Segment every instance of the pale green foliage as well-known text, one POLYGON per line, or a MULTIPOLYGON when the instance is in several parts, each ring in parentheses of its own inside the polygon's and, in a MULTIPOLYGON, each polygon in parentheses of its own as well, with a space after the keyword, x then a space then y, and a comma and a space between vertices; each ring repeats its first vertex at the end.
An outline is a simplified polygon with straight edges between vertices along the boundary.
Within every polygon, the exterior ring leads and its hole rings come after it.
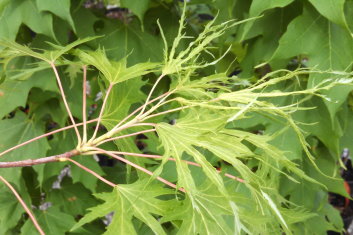
POLYGON ((85 215, 72 229, 72 231, 97 218, 102 217, 112 212, 114 213, 114 217, 105 234, 136 234, 132 221, 133 217, 137 218, 148 225, 154 233, 159 234, 165 234, 165 233, 159 222, 151 215, 162 215, 172 206, 171 202, 155 198, 165 195, 174 193, 172 191, 165 189, 161 190, 160 185, 156 184, 150 185, 146 187, 147 180, 142 180, 136 183, 127 185, 120 185, 114 188, 112 193, 96 194, 96 197, 104 201, 104 203, 96 207, 90 209, 91 212, 85 215))
MULTIPOLYGON (((203 32, 184 49, 178 52, 181 40, 187 38, 183 32, 185 16, 185 9, 181 18, 178 32, 170 51, 165 40, 164 63, 144 62, 127 67, 127 56, 118 61, 110 60, 102 48, 95 51, 71 50, 76 46, 91 39, 79 40, 65 47, 54 46, 57 50, 40 53, 15 43, 1 42, 1 45, 8 47, 6 57, 11 58, 19 56, 30 56, 54 64, 64 54, 70 52, 79 59, 78 65, 93 65, 108 82, 115 85, 103 114, 103 124, 110 131, 80 146, 81 154, 88 155, 99 152, 95 145, 108 138, 129 133, 125 129, 150 119, 158 136, 153 136, 157 150, 164 156, 156 158, 156 167, 148 180, 139 174, 135 183, 116 185, 112 192, 96 194, 97 198, 104 201, 101 205, 93 207, 71 230, 74 230, 114 211, 114 219, 107 229, 106 234, 136 234, 135 218, 157 234, 166 234, 163 224, 168 221, 178 230, 178 234, 278 234, 282 233, 291 234, 299 223, 315 215, 283 198, 278 188, 283 179, 299 184, 304 181, 317 187, 324 186, 307 175, 296 163, 287 158, 284 152, 270 144, 274 137, 269 135, 257 135, 247 131, 234 128, 232 124, 245 120, 258 113, 279 119, 293 130, 296 138, 314 167, 318 169, 315 163, 304 133, 297 122, 291 116, 309 96, 325 97, 322 92, 336 85, 349 84, 353 82, 344 74, 335 76, 329 83, 323 81, 306 90, 286 91, 277 90, 276 86, 289 81, 294 82, 297 77, 322 73, 318 71, 304 70, 271 72, 253 85, 237 90, 231 87, 231 79, 223 74, 216 74, 201 78, 197 77, 196 69, 216 64, 218 59, 211 63, 199 62, 200 54, 209 48, 211 42, 224 34, 226 30, 238 24, 253 19, 237 22, 227 22, 216 26, 213 21, 207 24, 203 32), (130 117, 125 123, 120 123, 131 107, 132 103, 141 101, 140 90, 144 83, 140 81, 132 84, 130 79, 137 78, 152 72, 161 73, 160 79, 167 75, 172 79, 169 94, 148 106, 149 96, 141 113, 130 117), (175 191, 169 190, 153 181, 164 174, 168 175, 167 163, 172 157, 175 164, 176 179, 172 181, 177 185, 175 191), (218 172, 213 163, 222 162, 229 165, 226 170, 234 174, 230 180, 224 177, 226 172, 218 172), (276 97, 293 97, 297 100, 290 105, 282 106, 271 101, 276 97), (168 112, 176 112, 174 125, 168 124, 164 118, 168 112), (129 100, 124 103, 113 102, 116 98, 129 100), (154 114, 162 117, 152 119, 154 114), (195 165, 188 164, 191 160, 195 165)), ((134 141, 116 141, 118 150, 137 149, 134 141)), ((145 130, 144 127, 134 127, 138 131, 145 130)), ((30 231, 26 224, 22 230, 30 231)), ((142 165, 143 161, 134 160, 142 165)))
POLYGON ((209 45, 213 40, 218 38, 224 34, 228 30, 235 26, 243 23, 249 21, 255 20, 256 18, 251 18, 241 21, 236 22, 232 21, 223 23, 219 25, 214 25, 215 19, 211 21, 206 25, 204 29, 198 36, 198 37, 191 41, 185 49, 177 53, 178 45, 179 47, 181 40, 190 38, 183 31, 185 27, 185 13, 186 7, 184 6, 182 14, 179 22, 179 26, 178 33, 169 52, 168 46, 162 30, 161 26, 159 25, 164 41, 165 46, 164 51, 164 65, 162 69, 162 74, 169 74, 178 73, 182 72, 186 70, 194 70, 198 68, 203 68, 212 65, 216 64, 222 57, 210 63, 202 63, 198 62, 199 56, 200 58, 202 52, 207 52, 210 47, 209 45))
POLYGON ((26 46, 24 46, 14 42, 2 40, 0 42, 0 46, 1 46, 9 48, 4 54, 6 57, 11 59, 20 56, 29 56, 45 61, 49 63, 53 63, 60 57, 65 54, 73 48, 79 45, 92 40, 96 39, 98 37, 89 37, 87 38, 75 41, 74 42, 63 47, 64 46, 60 46, 50 43, 49 44, 56 50, 36 50, 38 51, 33 50, 26 46))
POLYGON ((141 76, 154 71, 159 67, 159 63, 154 63, 150 62, 142 63, 137 64, 127 68, 127 58, 125 57, 119 61, 115 62, 116 61, 110 61, 107 57, 103 49, 98 49, 97 51, 91 52, 86 52, 77 50, 77 55, 82 62, 89 65, 92 65, 97 68, 108 81, 113 84, 118 83, 134 78, 141 76))

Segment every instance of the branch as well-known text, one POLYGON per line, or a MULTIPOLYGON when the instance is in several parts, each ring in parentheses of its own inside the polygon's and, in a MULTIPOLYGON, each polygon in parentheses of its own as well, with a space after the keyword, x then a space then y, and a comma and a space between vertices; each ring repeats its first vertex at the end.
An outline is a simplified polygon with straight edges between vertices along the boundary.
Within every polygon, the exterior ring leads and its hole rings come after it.
POLYGON ((95 138, 97 134, 99 128, 100 122, 102 118, 106 103, 112 88, 114 85, 115 84, 111 83, 108 88, 106 93, 106 97, 105 95, 103 102, 99 115, 95 130, 93 135, 91 139, 89 140, 92 141, 95 139, 95 138))
POLYGON ((83 66, 83 101, 82 108, 83 126, 83 143, 86 143, 87 141, 87 127, 86 106, 86 97, 87 93, 86 89, 87 73, 87 67, 85 66, 83 66))
POLYGON ((98 145, 103 141, 110 138, 119 132, 126 129, 137 126, 151 126, 155 127, 158 125, 155 123, 135 123, 131 122, 133 123, 127 123, 123 125, 118 128, 115 128, 118 126, 116 126, 108 132, 105 134, 98 137, 91 142, 91 147, 92 145, 94 146, 98 145))
POLYGON ((148 104, 152 94, 154 91, 156 87, 161 80, 165 75, 162 73, 156 81, 150 91, 147 98, 145 103, 142 107, 142 109, 138 116, 140 116, 144 113, 145 109, 148 104))
POLYGON ((18 161, 8 162, 0 162, 0 168, 22 167, 30 166, 48 163, 51 162, 55 162, 64 161, 72 157, 80 154, 77 150, 73 150, 62 154, 56 155, 35 159, 30 159, 18 161))
POLYGON ((134 136, 141 134, 147 133, 149 132, 153 132, 157 130, 155 129, 148 129, 150 130, 146 130, 137 132, 130 134, 119 136, 111 138, 109 138, 100 142, 97 144, 95 145, 98 146, 102 144, 107 142, 116 140, 129 137, 134 136))
POLYGON ((148 116, 143 118, 142 121, 144 121, 153 117, 159 116, 162 115, 169 113, 174 112, 188 108, 195 106, 197 105, 186 105, 188 106, 184 106, 176 108, 161 112, 154 114, 148 116))
POLYGON ((79 132, 72 114, 67 102, 63 88, 61 82, 60 77, 54 63, 50 63, 51 66, 55 74, 57 81, 61 94, 64 104, 71 121, 74 126, 75 131, 78 139, 78 145, 81 145, 81 137, 79 132))
POLYGON ((81 154, 76 150, 73 150, 68 152, 61 154, 47 157, 36 159, 29 159, 20 161, 8 162, 0 162, 0 168, 22 167, 30 166, 52 162, 58 162, 69 161, 73 163, 82 169, 93 175, 105 183, 113 187, 117 185, 105 179, 95 172, 84 166, 76 161, 72 160, 71 157, 81 154))
POLYGON ((143 120, 146 116, 148 116, 156 110, 162 106, 167 104, 178 100, 177 98, 167 100, 166 102, 165 99, 169 97, 172 93, 169 94, 161 99, 160 100, 157 104, 140 116, 139 115, 139 120, 143 120))
MULTIPOLYGON (((76 127, 74 126, 79 126, 83 125, 83 123, 79 123, 79 124, 72 125, 61 128, 47 133, 36 137, 26 141, 22 143, 8 149, 0 153, 0 157, 14 150, 30 143, 40 139, 62 131, 70 129, 76 127)), ((92 123, 97 121, 99 119, 94 119, 92 120, 86 122, 88 123, 92 123)))
MULTIPOLYGON (((126 121, 140 110, 144 107, 145 107, 146 104, 143 104, 143 105, 136 109, 123 119, 114 127, 118 128, 119 127, 126 121)), ((162 98, 171 94, 171 92, 167 92, 149 101, 147 104, 148 105, 162 98)))
POLYGON ((25 203, 21 197, 9 182, 1 176, 0 175, 0 179, 13 193, 24 209, 29 216, 33 223, 36 228, 41 235, 45 235, 44 231, 43 231, 38 222, 31 211, 30 210, 25 203))

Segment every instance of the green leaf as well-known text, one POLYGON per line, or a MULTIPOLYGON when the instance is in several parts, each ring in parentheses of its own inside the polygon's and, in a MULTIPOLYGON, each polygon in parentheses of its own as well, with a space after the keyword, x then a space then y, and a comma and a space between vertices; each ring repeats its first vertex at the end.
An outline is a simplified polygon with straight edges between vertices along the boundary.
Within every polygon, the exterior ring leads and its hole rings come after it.
MULTIPOLYGON (((342 118, 344 121, 343 125, 342 123, 342 128, 343 136, 341 137, 340 144, 340 149, 344 149, 345 148, 349 149, 353 149, 353 142, 351 141, 350 141, 353 137, 353 122, 350 121, 353 115, 353 113, 351 109, 350 108, 346 114, 345 112, 342 118)), ((347 109, 349 108, 347 107, 346 107, 347 109)), ((350 98, 351 100, 351 97, 350 98)))
MULTIPOLYGON (((254 0, 251 4, 249 11, 249 17, 256 17, 260 15, 260 14, 270 10, 270 9, 277 8, 282 8, 288 5, 293 2, 293 0, 275 1, 269 0, 271 1, 254 0)), ((240 38, 239 41, 243 41, 250 37, 248 35, 250 30, 251 28, 252 30, 250 31, 254 31, 252 28, 255 23, 263 20, 261 18, 254 21, 246 22, 243 26, 241 30, 241 37, 237 36, 240 38)), ((276 19, 280 18, 284 18, 284 16, 276 15, 276 19)), ((282 9, 280 10, 275 12, 275 14, 282 11, 282 9)), ((283 22, 280 23, 283 25, 283 22)), ((275 31, 278 32, 278 30, 275 31)))
MULTIPOLYGON (((135 79, 133 80, 128 80, 115 85, 112 89, 110 96, 108 98, 105 110, 104 110, 102 122, 108 130, 110 130, 132 111, 136 104, 141 104, 144 100, 146 96, 140 89, 147 83, 140 79, 135 79)), ((114 141, 119 150, 129 152, 140 153, 141 151, 137 148, 134 137, 121 139, 114 141)), ((147 159, 137 158, 131 158, 129 160, 141 166, 143 166, 147 159)), ((140 129, 133 128, 132 130, 124 130, 118 134, 123 135, 130 134, 140 129)), ((140 177, 145 177, 145 173, 139 171, 138 173, 140 177)), ((127 165, 128 171, 128 179, 130 175, 131 168, 127 165)))
POLYGON ((150 0, 121 0, 121 6, 124 7, 129 8, 133 13, 137 15, 137 16, 143 25, 143 20, 145 13, 148 9, 150 0))
MULTIPOLYGON (((294 187, 291 189, 293 190, 290 195, 287 195, 293 203, 300 204, 309 209, 316 215, 311 218, 308 218, 297 224, 292 227, 295 234, 326 234, 328 230, 336 231, 341 232, 343 228, 342 219, 340 215, 339 216, 339 211, 327 203, 328 199, 327 193, 323 191, 312 185, 301 184, 294 187)), ((286 182, 281 186, 286 187, 286 182)))
MULTIPOLYGON (((80 182, 88 189, 92 192, 96 192, 96 188, 98 180, 96 177, 85 171, 73 164, 71 164, 71 173, 73 181, 73 183, 76 183, 80 182)), ((100 175, 104 175, 104 173, 98 163, 93 157, 89 156, 80 156, 74 159, 83 165, 92 170, 100 175)))
POLYGON ((309 0, 314 6, 317 10, 319 12, 325 17, 331 21, 346 28, 347 24, 345 19, 344 10, 345 0, 328 0, 323 3, 322 1, 318 0, 309 0))
POLYGON ((61 184, 61 188, 57 189, 52 189, 48 194, 48 201, 52 202, 53 206, 57 206, 57 207, 62 209, 62 211, 68 214, 77 215, 81 215, 85 214, 85 210, 89 207, 93 207, 96 203, 96 201, 89 190, 88 190, 80 183, 73 184, 69 183, 67 178, 64 178, 61 184))
POLYGON ((22 206, 14 196, 12 192, 7 189, 3 188, 6 186, 1 186, 3 187, 0 187, 1 191, 0 196, 0 220, 1 232, 5 233, 8 229, 15 227, 21 218, 24 212, 23 208, 22 206))
POLYGON ((268 1, 254 0, 252 3, 249 11, 250 17, 258 16, 259 15, 265 11, 269 9, 280 7, 284 7, 290 4, 294 0, 275 1, 277 0, 273 1, 274 0, 268 1))
MULTIPOLYGON (((292 4, 283 8, 270 9, 264 12, 264 15, 260 18, 253 22, 252 21, 245 23, 243 29, 242 27, 239 34, 236 38, 236 41, 240 43, 244 40, 252 40, 245 49, 246 49, 246 53, 245 57, 241 62, 242 73, 239 75, 247 78, 253 76, 254 71, 254 67, 269 60, 277 49, 279 41, 286 29, 288 24, 297 16, 302 13, 301 12, 298 4, 292 6, 292 4)), ((263 2, 270 2, 268 1, 260 1, 263 2)))
POLYGON ((3 46, 9 48, 6 52, 5 50, 5 52, 8 57, 12 56, 10 57, 28 56, 29 56, 45 61, 49 61, 49 59, 43 54, 45 53, 41 53, 31 50, 28 46, 24 46, 15 42, 15 41, 4 40, 0 40, 0 46, 3 46))
MULTIPOLYGON (((278 66, 278 62, 282 63, 293 56, 308 56, 308 65, 324 71, 330 70, 344 71, 349 68, 353 59, 353 55, 347 51, 353 50, 353 42, 351 36, 346 30, 322 17, 313 7, 305 4, 303 15, 299 16, 289 24, 288 29, 281 39, 278 47, 271 60, 271 65, 278 66)), ((351 89, 336 88, 324 93, 334 102, 325 101, 330 113, 332 119, 347 96, 351 89)), ((309 80, 308 87, 313 87, 323 81, 328 75, 315 74, 310 76, 309 80)))
POLYGON ((300 127, 306 132, 318 137, 320 141, 322 141, 328 149, 338 156, 341 151, 339 147, 339 141, 342 135, 343 135, 342 128, 340 124, 336 118, 331 122, 329 111, 322 100, 318 98, 314 98, 304 104, 305 106, 310 107, 316 107, 315 109, 297 112, 294 116, 298 122, 302 122, 307 124, 300 127))
POLYGON ((171 221, 183 221, 178 231, 178 234, 205 234, 209 235, 214 234, 241 234, 236 231, 242 228, 234 228, 236 225, 227 221, 232 214, 232 210, 226 198, 217 193, 217 189, 212 187, 212 184, 205 183, 200 186, 198 191, 194 194, 192 198, 187 197, 186 199, 174 205, 167 215, 163 218, 162 222, 171 221))
POLYGON ((2 83, 0 85, 0 89, 2 93, 0 97, 0 107, 1 105, 0 114, 0 119, 18 107, 25 107, 28 94, 30 90, 34 87, 40 88, 45 91, 53 91, 58 92, 58 89, 57 89, 54 75, 52 71, 45 70, 32 74, 31 77, 26 80, 18 80, 20 81, 15 80, 7 79, 2 83))
POLYGON ((124 24, 123 22, 119 21, 113 21, 103 20, 104 27, 99 31, 99 35, 105 35, 98 42, 100 46, 104 48, 109 57, 118 60, 122 59, 128 56, 128 66, 148 61, 157 62, 162 61, 163 57, 163 40, 155 35, 155 33, 151 33, 146 31, 144 33, 141 29, 141 26, 138 20, 134 20, 128 24, 124 24))
POLYGON ((140 79, 135 79, 133 80, 129 80, 115 85, 112 89, 107 101, 105 109, 103 115, 103 123, 110 123, 111 127, 115 125, 125 117, 128 115, 133 105, 138 103, 139 104, 143 102, 146 96, 140 89, 147 83, 140 79))
POLYGON ((29 81, 16 81, 8 80, 1 84, 0 83, 0 87, 2 94, 2 96, 0 96, 0 106, 2 107, 0 111, 0 118, 4 117, 6 115, 12 111, 19 106, 20 106, 24 107, 26 103, 27 97, 29 91, 33 86, 33 80, 29 81))
POLYGON ((272 210, 273 210, 280 220, 284 227, 288 229, 288 226, 284 220, 283 216, 282 216, 280 211, 278 209, 276 205, 273 201, 269 196, 269 195, 264 192, 261 191, 261 192, 264 197, 268 202, 272 210))
MULTIPOLYGON (((35 211, 35 216, 42 229, 43 229, 46 234, 64 234, 72 227, 75 222, 74 218, 72 215, 66 214, 61 212, 58 207, 54 206, 52 206, 45 210, 35 211)), ((37 232, 36 228, 34 227, 33 222, 29 219, 27 219, 27 220, 21 229, 21 233, 26 234, 36 234, 37 232)))
POLYGON ((78 38, 84 38, 97 35, 95 33, 94 26, 95 22, 99 20, 90 10, 83 7, 79 7, 78 9, 76 8, 75 14, 72 14, 71 16, 74 22, 74 25, 76 30, 76 34, 78 38), (82 22, 86 22, 83 25, 82 22))
POLYGON ((4 0, 0 2, 0 14, 1 16, 3 11, 10 2, 10 0, 4 0))
POLYGON ((189 113, 184 119, 178 119, 176 125, 171 125, 163 123, 158 124, 156 129, 162 143, 165 151, 164 158, 174 157, 175 158, 178 175, 178 183, 180 187, 184 187, 192 196, 195 189, 195 182, 187 165, 182 158, 184 152, 187 153, 194 158, 197 163, 201 165, 206 177, 207 177, 226 195, 225 189, 223 187, 223 183, 221 178, 218 174, 215 169, 200 152, 201 151, 192 146, 194 145, 204 147, 201 142, 201 136, 206 134, 211 131, 215 131, 224 120, 224 117, 207 116, 210 119, 204 119, 205 115, 204 115, 195 111, 189 113), (195 119, 199 121, 195 127, 195 119))
MULTIPOLYGON (((63 169, 66 166, 67 162, 57 162, 50 164, 42 164, 33 166, 33 167, 37 174, 37 178, 39 182, 40 186, 47 190, 52 190, 52 185, 54 181, 63 169), (48 183, 50 184, 45 184, 48 183)), ((50 156, 59 154, 64 153, 73 149, 77 146, 77 140, 76 135, 73 129, 63 132, 55 134, 49 142, 50 146, 50 150, 46 153, 50 156)))
POLYGON ((114 212, 113 220, 107 229, 106 234, 136 234, 132 220, 135 217, 150 227, 155 234, 166 234, 160 223, 153 215, 163 215, 166 209, 171 205, 169 201, 164 201, 156 198, 156 197, 172 193, 172 191, 165 189, 161 189, 160 184, 150 184, 146 187, 147 180, 143 181, 138 181, 133 184, 123 185, 122 184, 114 188, 113 192, 107 193, 96 194, 97 198, 104 201, 104 203, 96 207, 90 208, 90 212, 83 217, 71 230, 75 230, 83 225, 108 214, 109 213, 114 212))
POLYGON ((330 154, 326 148, 319 147, 315 149, 317 157, 316 163, 325 174, 333 178, 328 178, 320 174, 311 168, 307 163, 303 164, 306 172, 313 178, 321 182, 326 186, 328 191, 339 194, 347 198, 351 197, 347 192, 344 186, 344 180, 340 177, 339 172, 339 166, 336 162, 335 156, 330 154))
MULTIPOLYGON (((43 134, 43 130, 42 123, 37 123, 32 120, 28 120, 25 114, 21 112, 17 112, 13 118, 9 119, 4 119, 0 121, 0 152, 21 143, 25 141, 43 134)), ((28 159, 33 158, 38 158, 46 156, 46 152, 50 148, 46 139, 40 139, 6 154, 2 157, 2 161, 16 161, 28 159)), ((6 178, 9 181, 18 185, 21 176, 21 172, 16 168, 6 168, 0 169, 0 174, 6 178)))
POLYGON ((35 0, 24 0, 26 1, 18 0, 14 0, 6 7, 3 13, 0 18, 0 39, 14 40, 15 39, 21 24, 25 24, 35 32, 38 33, 43 34, 54 39, 55 39, 55 36, 53 28, 53 21, 52 16, 48 13, 40 13, 35 3, 35 0))
POLYGON ((52 1, 40 0, 36 0, 36 4, 38 8, 39 11, 49 11, 53 13, 63 19, 67 21, 70 25, 74 31, 76 31, 74 25, 70 12, 70 0, 58 0, 52 1))

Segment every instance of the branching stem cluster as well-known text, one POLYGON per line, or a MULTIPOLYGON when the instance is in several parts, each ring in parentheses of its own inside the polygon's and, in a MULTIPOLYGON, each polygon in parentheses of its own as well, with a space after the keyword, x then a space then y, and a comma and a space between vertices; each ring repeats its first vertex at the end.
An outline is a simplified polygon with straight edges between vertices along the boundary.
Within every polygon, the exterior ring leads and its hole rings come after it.
MULTIPOLYGON (((21 147, 48 136, 70 129, 74 128, 77 138, 78 144, 76 148, 67 152, 57 155, 39 158, 8 162, 0 162, 0 168, 23 167, 54 162, 59 162, 68 161, 74 164, 103 182, 113 187, 117 186, 116 184, 107 180, 92 170, 72 159, 74 156, 83 155, 103 154, 109 156, 133 167, 151 176, 165 184, 180 191, 185 193, 185 189, 176 187, 177 185, 159 176, 154 176, 153 172, 126 159, 122 156, 129 156, 142 157, 156 159, 161 159, 165 156, 137 153, 110 151, 105 150, 99 146, 105 143, 116 140, 136 136, 142 134, 151 133, 156 131, 157 124, 145 121, 150 118, 191 107, 191 105, 172 109, 165 111, 154 113, 160 107, 175 100, 175 99, 166 100, 168 97, 174 93, 176 89, 167 92, 151 100, 152 95, 158 84, 165 75, 160 75, 151 89, 144 104, 128 115, 109 131, 99 136, 98 137, 99 127, 103 119, 104 111, 109 95, 113 88, 114 84, 112 83, 108 86, 98 118, 91 120, 87 120, 86 105, 86 99, 87 91, 86 87, 87 79, 87 66, 82 66, 83 74, 83 100, 82 111, 83 123, 76 123, 68 104, 58 71, 54 62, 50 63, 56 78, 59 88, 61 96, 72 125, 67 126, 39 136, 12 147, 0 153, 0 157, 21 147), (139 131, 130 134, 118 135, 124 130, 139 126, 149 126, 153 128, 139 131), (92 137, 88 140, 87 126, 91 123, 96 123, 92 137), (79 126, 83 126, 83 133, 82 138, 78 128, 79 126), (159 101, 149 109, 147 107, 157 101, 159 101)), ((0 176, 0 180, 8 186, 22 205, 30 217, 40 234, 44 234, 33 214, 26 205, 23 200, 7 180, 0 176)), ((226 177, 236 180, 240 182, 244 182, 243 180, 229 174, 225 174, 226 177)), ((202 166, 194 162, 184 160, 184 162, 193 166, 200 167, 202 166)), ((171 161, 175 161, 175 158, 167 158, 171 161)))

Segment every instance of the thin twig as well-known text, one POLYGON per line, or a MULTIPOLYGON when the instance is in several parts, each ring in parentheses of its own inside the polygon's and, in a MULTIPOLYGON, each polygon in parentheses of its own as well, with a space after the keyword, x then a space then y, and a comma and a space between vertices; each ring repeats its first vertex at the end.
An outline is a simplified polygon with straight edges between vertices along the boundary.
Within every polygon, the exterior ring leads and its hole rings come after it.
POLYGON ((55 74, 57 81, 61 94, 66 110, 74 127, 78 140, 78 145, 81 145, 82 140, 74 119, 70 109, 67 102, 65 95, 60 78, 60 77, 54 63, 50 63, 51 66, 55 74))
POLYGON ((67 160, 73 163, 82 169, 89 173, 93 175, 100 180, 105 183, 113 187, 117 186, 117 185, 113 183, 108 180, 107 180, 92 170, 86 167, 74 160, 70 158, 67 159, 67 160))
POLYGON ((143 106, 141 111, 138 116, 141 116, 144 112, 153 93, 156 87, 161 80, 165 75, 162 73, 158 78, 152 87, 149 93, 145 103, 143 106))
MULTIPOLYGON (((98 148, 92 148, 94 149, 112 157, 116 159, 134 167, 142 171, 151 176, 153 176, 153 172, 150 171, 132 162, 128 161, 128 160, 108 151, 98 148)), ((162 182, 171 187, 179 190, 180 191, 185 193, 185 190, 182 188, 177 188, 177 186, 161 177, 157 176, 156 179, 162 182)))
MULTIPOLYGON (((68 126, 52 131, 36 137, 26 141, 22 143, 12 147, 0 153, 0 157, 14 150, 23 146, 31 143, 35 141, 60 132, 73 128, 76 126, 80 126, 84 124, 83 123, 79 123, 77 124, 68 126)), ((95 119, 87 121, 87 123, 92 123, 97 121, 97 119, 95 119)))
POLYGON ((114 128, 105 134, 98 137, 96 139, 92 140, 91 145, 96 145, 109 138, 110 138, 117 133, 125 129, 126 129, 137 126, 151 126, 155 127, 158 125, 154 123, 131 123, 129 122, 123 125, 118 128, 114 128))
MULTIPOLYGON (((116 126, 117 127, 119 127, 126 121, 140 110, 145 106, 145 105, 146 104, 142 105, 138 108, 132 112, 118 123, 116 126)), ((170 94, 172 92, 167 92, 149 101, 147 104, 148 105, 170 94)))
POLYGON ((162 115, 169 113, 174 112, 188 108, 195 106, 196 105, 190 105, 186 106, 183 106, 178 108, 172 109, 165 111, 154 114, 148 116, 143 118, 142 121, 149 119, 153 117, 159 116, 162 115))
POLYGON ((99 115, 95 130, 93 135, 90 141, 94 140, 97 134, 101 120, 105 107, 106 103, 112 88, 114 85, 115 84, 111 83, 108 88, 106 93, 106 97, 105 95, 103 102, 99 115))
POLYGON ((67 159, 77 155, 80 153, 76 150, 73 150, 62 154, 60 154, 46 157, 35 159, 30 159, 18 161, 6 162, 0 162, 0 168, 23 167, 24 167, 42 164, 53 162, 63 161, 63 159, 67 159))
POLYGON ((169 103, 173 102, 177 100, 177 98, 172 99, 165 101, 164 101, 169 95, 165 97, 164 97, 154 106, 149 110, 144 113, 144 114, 139 117, 140 120, 142 120, 147 116, 149 115, 162 106, 169 103))
POLYGON ((87 127, 86 106, 86 98, 87 92, 86 88, 87 84, 86 85, 87 79, 87 67, 85 66, 83 66, 83 102, 82 107, 83 125, 83 143, 86 143, 87 141, 87 127))
POLYGON ((132 125, 128 126, 125 128, 124 129, 137 126, 151 126, 155 127, 158 125, 155 123, 136 123, 134 124, 130 124, 132 125))
POLYGON ((33 223, 36 228, 41 235, 45 235, 44 231, 43 231, 35 217, 31 211, 27 206, 24 201, 11 184, 5 179, 1 176, 0 175, 0 180, 10 189, 22 206, 26 212, 29 216, 33 223))
MULTIPOLYGON (((245 180, 240 178, 227 173, 225 173, 224 176, 225 176, 232 179, 239 181, 237 182, 245 183, 245 180)), ((216 170, 220 173, 222 171, 220 170, 216 170)))
POLYGON ((95 145, 98 146, 102 144, 107 142, 112 141, 119 139, 125 138, 138 135, 141 134, 147 133, 149 132, 153 132, 157 130, 155 129, 148 129, 150 130, 146 130, 138 132, 137 132, 130 134, 119 136, 111 138, 109 138, 100 142, 97 144, 95 145))

